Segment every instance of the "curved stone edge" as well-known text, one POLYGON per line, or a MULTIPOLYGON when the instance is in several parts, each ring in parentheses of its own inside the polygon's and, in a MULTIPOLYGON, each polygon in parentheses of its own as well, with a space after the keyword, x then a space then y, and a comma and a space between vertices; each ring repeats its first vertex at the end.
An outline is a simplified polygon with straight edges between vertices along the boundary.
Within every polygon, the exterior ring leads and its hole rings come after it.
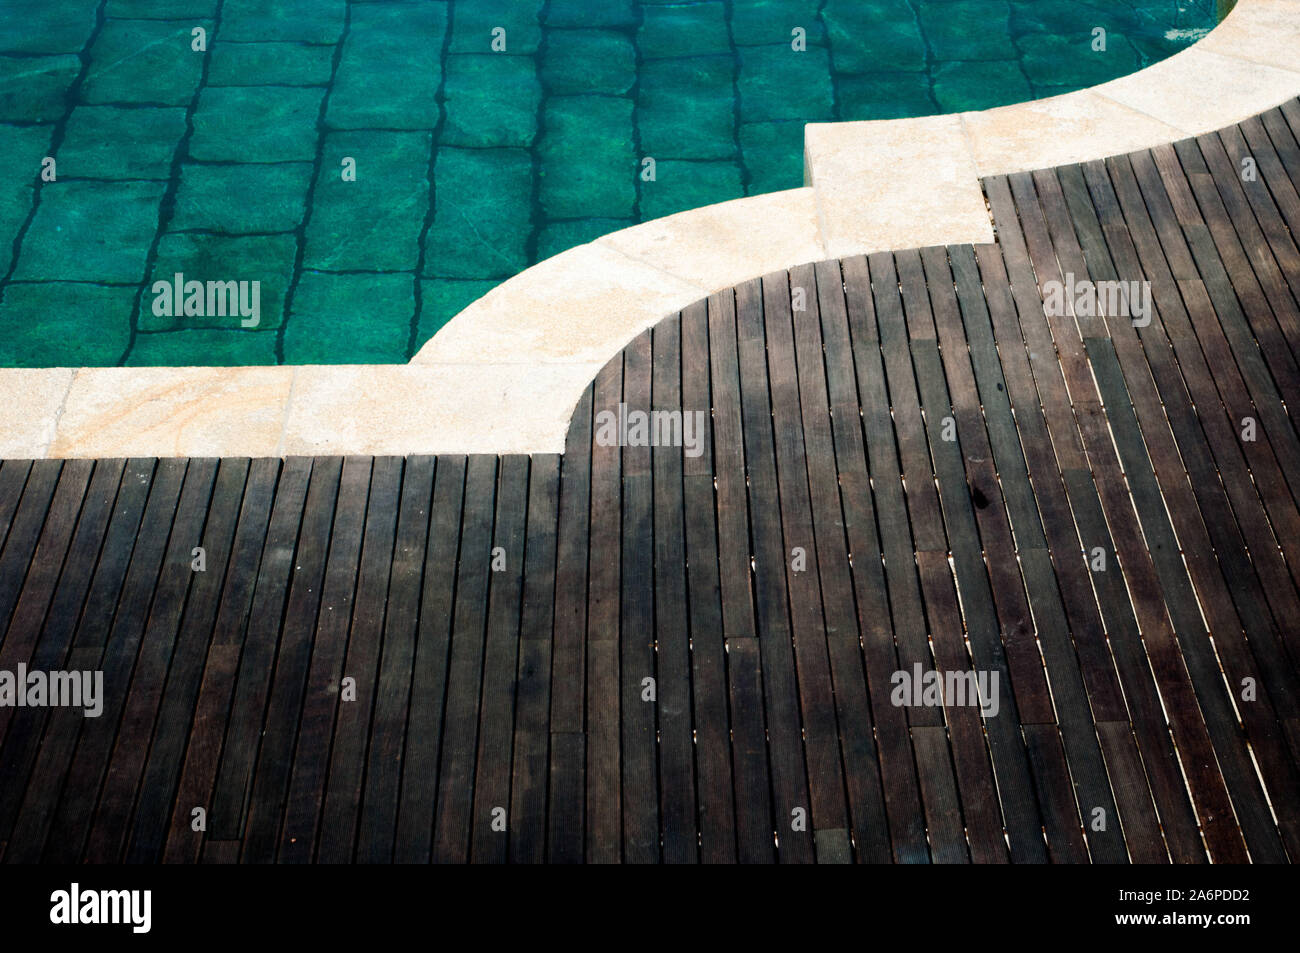
POLYGON ((572 411, 595 374, 641 331, 709 294, 793 265, 885 250, 994 240, 979 178, 1123 154, 1230 126, 1300 95, 1300 0, 1239 0, 1233 12, 1203 40, 1159 64, 1085 91, 983 111, 902 120, 809 124, 805 136, 806 187, 694 209, 615 232, 530 267, 459 312, 407 365, 187 368, 0 369, 0 457, 51 457, 562 452, 572 411))

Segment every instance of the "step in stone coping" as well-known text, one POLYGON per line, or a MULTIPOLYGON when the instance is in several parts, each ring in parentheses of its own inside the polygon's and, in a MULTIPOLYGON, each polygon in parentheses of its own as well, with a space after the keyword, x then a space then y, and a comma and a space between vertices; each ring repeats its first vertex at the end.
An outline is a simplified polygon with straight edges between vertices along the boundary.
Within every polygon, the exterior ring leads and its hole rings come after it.
POLYGON ((715 291, 794 265, 892 249, 989 242, 994 238, 980 183, 981 177, 1070 164, 1143 149, 1230 126, 1300 95, 1300 0, 1239 0, 1232 14, 1197 44, 1149 68, 1079 92, 976 112, 895 120, 808 124, 805 134, 805 187, 705 206, 617 231, 538 263, 498 286, 460 312, 405 365, 323 365, 268 367, 0 369, 0 457, 257 456, 315 454, 562 453, 571 412, 594 374, 644 328, 715 291))

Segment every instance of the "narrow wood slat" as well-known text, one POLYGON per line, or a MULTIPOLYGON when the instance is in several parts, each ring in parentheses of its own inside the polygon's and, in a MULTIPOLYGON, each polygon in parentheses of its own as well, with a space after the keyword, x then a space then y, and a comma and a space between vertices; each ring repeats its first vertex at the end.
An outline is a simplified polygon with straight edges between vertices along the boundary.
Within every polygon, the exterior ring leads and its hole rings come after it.
MULTIPOLYGON (((1215 384, 1235 421, 1248 414, 1258 417, 1261 425, 1260 450, 1271 448, 1289 491, 1292 510, 1300 492, 1300 440, 1281 403, 1277 387, 1262 353, 1256 348, 1254 333, 1229 287, 1222 267, 1207 250, 1199 272, 1185 277, 1177 276, 1195 332, 1215 372, 1215 384), (1235 364, 1228 364, 1228 355, 1235 357, 1235 364)), ((1216 183, 1257 270, 1263 272, 1262 262, 1271 260, 1266 240, 1258 228, 1231 172, 1218 139, 1209 137, 1201 146, 1201 154, 1208 159, 1216 183)), ((1158 181, 1149 161, 1133 160, 1131 173, 1145 202, 1151 222, 1166 249, 1181 247, 1184 239, 1170 219, 1163 183, 1158 181)), ((1283 398, 1295 401, 1300 386, 1294 366, 1289 376, 1280 377, 1283 398)), ((1129 187, 1130 170, 1122 164, 1116 164, 1120 193, 1129 187)), ((1193 162, 1194 156, 1190 142, 1177 148, 1180 158, 1193 162)), ((1285 348, 1275 347, 1274 369, 1285 354, 1285 348)), ((1259 314, 1253 325, 1272 324, 1272 320, 1259 314)))
MULTIPOLYGON (((94 463, 88 460, 71 460, 59 468, 57 482, 27 566, 23 568, 23 580, 19 591, 10 593, 13 603, 5 634, 0 640, 0 670, 13 671, 19 663, 28 663, 42 632, 42 624, 64 565, 92 475, 94 463)), ((4 735, 14 709, 7 706, 0 708, 0 740, 4 735)), ((18 545, 8 561, 17 576, 18 545)))
POLYGON ((685 407, 682 400, 681 321, 679 315, 660 322, 652 331, 652 408, 662 414, 681 413, 680 438, 652 449, 654 548, 654 625, 657 675, 655 708, 658 721, 661 834, 665 863, 693 863, 699 861, 699 837, 696 798, 693 692, 687 596, 683 470, 686 457, 686 427, 690 424, 694 434, 694 409, 685 407))
POLYGON ((567 746, 566 755, 580 754, 578 760, 564 763, 575 776, 564 781, 552 777, 550 732, 564 728, 581 735, 586 726, 586 652, 588 613, 588 550, 592 547, 593 451, 592 445, 594 385, 587 387, 571 419, 562 461, 558 505, 558 524, 547 524, 540 515, 535 525, 530 516, 529 567, 526 576, 526 607, 537 606, 536 625, 526 627, 520 662, 520 709, 516 724, 516 758, 513 815, 516 821, 511 842, 512 860, 545 860, 551 833, 564 830, 554 861, 582 861, 585 849, 585 743, 567 746), (554 602, 554 632, 541 617, 541 608, 549 598, 554 602), (578 797, 559 797, 549 792, 552 781, 577 791, 578 797), (534 556, 543 553, 542 547, 550 547, 544 571, 532 566, 534 556))
POLYGON ((923 797, 927 806, 927 826, 932 857, 935 863, 968 863, 969 855, 964 834, 961 807, 948 758, 948 746, 944 727, 918 726, 912 729, 913 742, 916 747, 920 781, 923 797))
MULTIPOLYGON (((574 491, 585 505, 589 492, 589 456, 584 458, 580 442, 572 446, 573 456, 533 455, 530 475, 525 569, 518 663, 511 785, 509 856, 514 863, 540 863, 545 861, 552 662, 557 627, 576 627, 578 632, 566 632, 566 641, 581 652, 583 628, 575 626, 572 613, 578 613, 585 624, 585 556, 576 540, 580 536, 561 521, 561 498, 570 507, 574 491), (560 586, 576 585, 578 594, 559 595, 556 579, 564 579, 560 586)), ((579 421, 590 417, 590 391, 586 392, 574 417, 579 421)), ((588 509, 584 504, 578 526, 584 540, 588 509)), ((582 681, 582 666, 573 667, 573 682, 582 681)), ((580 795, 574 806, 573 816, 582 817, 580 795)))
POLYGON ((12 520, 22 496, 25 485, 31 470, 33 461, 18 459, 0 460, 0 550, 1 552, 12 524, 12 520))
POLYGON ((399 863, 420 863, 429 861, 433 839, 453 615, 453 602, 462 532, 462 514, 466 489, 467 461, 463 456, 441 455, 437 460, 420 601, 420 612, 411 682, 411 701, 408 716, 402 780, 398 808, 394 860, 399 863))
MULTIPOLYGON (((1064 764, 1028 760, 1013 718, 1023 724, 1053 724, 1055 720, 1038 645, 1033 636, 1031 619, 997 482, 969 363, 962 357, 966 350, 965 336, 958 331, 959 314, 946 249, 929 249, 910 265, 914 278, 902 286, 916 298, 929 297, 937 328, 946 345, 941 358, 936 341, 923 337, 912 342, 913 359, 953 558, 953 566, 975 668, 999 674, 997 715, 984 721, 998 784, 1004 820, 1016 862, 1045 862, 1041 839, 1042 823, 1035 803, 1034 786, 1068 785, 1068 778, 1031 780, 1031 769, 1064 770, 1064 764), (918 266, 923 263, 931 289, 926 293, 918 266), (951 413, 952 432, 944 434, 951 413)), ((1081 842, 1060 849, 1082 852, 1081 842)))
MULTIPOLYGON (((587 435, 592 455, 590 539, 587 620, 586 721, 587 743, 583 746, 568 738, 562 747, 553 742, 552 791, 575 789, 574 773, 582 772, 585 780, 585 849, 575 834, 584 828, 572 814, 573 802, 552 794, 552 820, 548 856, 554 861, 572 861, 583 857, 593 863, 618 863, 622 858, 622 781, 620 754, 622 713, 620 679, 621 573, 622 569, 621 450, 617 444, 596 444, 592 428, 587 435)), ((623 396, 623 361, 621 356, 605 366, 595 379, 593 412, 616 415, 623 396)), ((581 729, 582 724, 554 721, 561 709, 553 713, 552 731, 581 729)))
MULTIPOLYGON (((1198 416, 1169 346, 1154 346, 1145 351, 1160 394, 1152 396, 1145 387, 1135 387, 1136 407, 1145 424, 1155 461, 1170 460, 1172 454, 1159 452, 1160 431, 1154 422, 1162 409, 1177 442, 1177 454, 1185 467, 1216 552, 1232 583, 1233 596, 1240 607, 1240 617, 1248 627, 1268 624, 1268 603, 1282 633, 1300 634, 1300 628, 1288 621, 1300 618, 1300 601, 1255 491, 1237 440, 1224 416, 1213 414, 1198 416)), ((1114 228, 1098 240, 1093 259, 1109 254, 1125 276, 1141 276, 1136 252, 1126 230, 1114 228)), ((1071 206, 1077 224, 1092 216, 1087 189, 1091 189, 1115 217, 1119 209, 1103 167, 1088 166, 1088 184, 1071 206)), ((1112 332, 1116 350, 1130 383, 1143 376, 1144 357, 1134 330, 1123 322, 1112 332)), ((1194 528, 1183 528, 1179 530, 1186 540, 1189 561, 1195 567, 1205 548, 1196 544, 1194 528)), ((1255 651, 1261 651, 1277 636, 1251 638, 1255 651)), ((1178 494, 1167 471, 1160 476, 1167 493, 1178 494)), ((1282 666, 1266 666, 1276 690, 1282 666)), ((1174 515, 1178 518, 1191 509, 1175 504, 1174 515)), ((1290 688, 1284 688, 1276 697, 1284 697, 1290 688)))
POLYGON ((799 710, 799 691, 792 648, 786 581, 787 554, 781 529, 771 404, 767 368, 763 289, 760 281, 750 281, 736 288, 737 346, 746 470, 749 479, 750 525, 755 570, 754 589, 772 785, 773 816, 779 859, 783 862, 809 862, 815 858, 809 815, 809 772, 806 767, 799 710), (797 810, 804 812, 804 830, 796 832, 793 827, 797 810))
POLYGON ((510 769, 513 753, 516 681, 518 662, 527 521, 530 458, 518 455, 501 458, 497 512, 494 531, 488 617, 484 651, 483 678, 471 835, 471 860, 475 862, 505 863, 509 854, 510 769))
MULTIPOLYGON (((912 521, 916 557, 937 671, 968 671, 972 666, 965 642, 966 631, 948 562, 949 540, 922 411, 922 391, 930 387, 917 379, 937 383, 943 379, 935 350, 933 320, 923 288, 919 256, 909 252, 896 258, 901 287, 885 280, 872 284, 880 320, 880 337, 907 495, 907 511, 912 521), (912 348, 928 347, 932 362, 914 361, 912 348), (896 316, 904 312, 908 315, 906 327, 896 316), (915 335, 916 343, 909 347, 908 330, 915 335)), ((962 705, 945 709, 952 755, 974 859, 989 863, 1005 858, 1004 823, 1017 828, 1013 836, 1022 841, 1024 833, 1017 821, 1025 818, 1025 808, 1033 815, 1032 794, 1023 749, 1001 747, 999 765, 1009 816, 1004 818, 996 797, 997 789, 978 712, 962 705)), ((959 533, 951 543, 964 554, 971 555, 980 547, 967 512, 968 522, 952 529, 959 533)), ((950 407, 945 403, 935 423, 939 427, 950 407)), ((973 619, 976 626, 987 626, 988 619, 973 619)), ((889 271, 881 256, 871 259, 889 271)), ((1006 681, 1005 662, 1000 676, 1006 681)), ((972 643, 980 636, 970 632, 972 643)))
MULTIPOLYGON (((657 711, 651 692, 657 680, 654 615, 654 517, 651 451, 648 445, 622 447, 623 482, 619 646, 620 669, 623 860, 633 863, 654 863, 660 860, 660 815, 657 746, 657 711)), ((652 337, 646 331, 624 349, 623 394, 627 412, 649 413, 652 399, 652 337)))
POLYGON ((328 778, 321 807, 317 843, 317 861, 324 863, 341 863, 353 860, 359 826, 369 731, 377 693, 381 653, 402 480, 403 460, 395 457, 376 457, 373 463, 356 588, 342 672, 344 683, 355 687, 355 701, 341 694, 333 729, 328 778))
MULTIPOLYGON (((1023 288, 1012 290, 1003 256, 990 245, 975 249, 981 278, 986 293, 993 333, 987 336, 982 326, 967 324, 971 336, 982 335, 990 348, 996 335, 1007 393, 1016 412, 1015 423, 1023 434, 1021 444, 1053 562, 1094 716, 1115 719, 1128 716, 1115 667, 1106 643, 1100 611, 1083 561, 1076 556, 1083 549, 1058 466, 1027 350, 1019 333, 1018 310, 1030 306, 1023 288)), ((990 200, 1005 208, 1010 199, 1005 180, 986 180, 990 200)), ((1007 239, 1015 246, 1013 233, 1007 239)))
POLYGON ((722 616, 713 480, 712 399, 710 391, 710 350, 708 304, 703 300, 682 311, 681 346, 682 355, 681 402, 684 413, 701 413, 704 425, 697 454, 687 453, 683 461, 684 538, 687 576, 695 759, 698 773, 697 802, 701 861, 707 863, 733 863, 737 860, 736 819, 732 764, 731 727, 728 707, 727 658, 722 616))
POLYGON ((497 458, 480 455, 469 457, 465 486, 465 509, 462 517, 461 540, 448 670, 441 759, 438 771, 438 791, 432 853, 433 861, 441 863, 464 863, 468 858, 472 828, 473 778, 479 718, 479 708, 497 480, 497 458))
MULTIPOLYGON (((897 643, 899 668, 909 672, 918 664, 930 669, 932 660, 915 568, 915 552, 904 491, 881 347, 873 285, 878 282, 886 288, 896 287, 892 258, 882 257, 848 259, 843 264, 850 336, 873 494, 881 549, 887 569, 885 574, 894 639, 897 643)), ((942 714, 933 708, 908 708, 909 724, 942 724, 942 714)), ((896 313, 881 319, 900 321, 902 316, 896 313)))
MULTIPOLYGON (((25 578, 40 540, 46 517, 59 483, 59 477, 64 465, 61 460, 41 460, 34 463, 13 516, 0 558, 0 624, 5 627, 7 643, 10 617, 21 594, 25 578)), ((84 478, 78 473, 76 480, 84 478)))
MULTIPOLYGON (((1170 500, 1170 510, 1192 573, 1206 592, 1201 601, 1215 614, 1226 605, 1221 582, 1213 568, 1216 553, 1239 617, 1259 650, 1272 649, 1274 661, 1284 658, 1266 600, 1279 602, 1279 619, 1300 614, 1300 603, 1292 586, 1270 587, 1266 598, 1263 585, 1265 568, 1258 577, 1247 556, 1242 531, 1270 533, 1266 525, 1255 527, 1243 519, 1240 530, 1233 518, 1233 507, 1207 442, 1208 430, 1202 432, 1188 394, 1167 348, 1153 348, 1146 355, 1129 320, 1111 322, 1110 335, 1163 490, 1170 500)), ((1133 276, 1135 253, 1130 244, 1109 248, 1079 167, 1059 171, 1060 182, 1091 273, 1105 280, 1118 280, 1117 263, 1133 276)), ((1271 544, 1258 552, 1269 573, 1288 578, 1276 546, 1271 544)), ((1170 152, 1156 151, 1157 163, 1178 161, 1170 152)), ((1265 666, 1266 676, 1271 675, 1275 662, 1265 666)), ((1275 676, 1269 690, 1279 687, 1275 676)), ((1258 507, 1251 507, 1246 514, 1258 513, 1258 507)), ((1230 447, 1240 461, 1239 448, 1230 447)), ((1289 686, 1278 697, 1290 694, 1289 686)))
POLYGON ((384 622, 382 655, 368 752, 356 860, 365 863, 387 863, 392 861, 403 770, 412 676, 418 628, 419 605, 436 463, 434 456, 408 457, 403 470, 398 518, 384 622))
POLYGON ((738 859, 743 863, 770 863, 774 858, 774 834, 761 669, 755 617, 738 348, 735 293, 729 290, 708 298, 709 377, 712 399, 711 429, 717 527, 717 555, 722 632, 726 653, 728 698, 730 707, 738 859))

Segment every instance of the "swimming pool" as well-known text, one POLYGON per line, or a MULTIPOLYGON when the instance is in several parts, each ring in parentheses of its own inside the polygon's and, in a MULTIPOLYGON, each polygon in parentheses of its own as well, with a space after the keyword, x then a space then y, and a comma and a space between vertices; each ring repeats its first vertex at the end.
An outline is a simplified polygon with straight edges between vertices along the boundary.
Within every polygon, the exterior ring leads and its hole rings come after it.
POLYGON ((0 0, 0 154, 13 174, 0 197, 0 366, 219 365, 404 362, 461 308, 528 265, 619 228, 689 208, 801 185, 804 123, 889 118, 976 109, 1067 92, 1135 71, 1200 39, 1215 23, 1215 0, 702 0, 685 4, 627 0, 467 0, 351 3, 329 0, 0 0))

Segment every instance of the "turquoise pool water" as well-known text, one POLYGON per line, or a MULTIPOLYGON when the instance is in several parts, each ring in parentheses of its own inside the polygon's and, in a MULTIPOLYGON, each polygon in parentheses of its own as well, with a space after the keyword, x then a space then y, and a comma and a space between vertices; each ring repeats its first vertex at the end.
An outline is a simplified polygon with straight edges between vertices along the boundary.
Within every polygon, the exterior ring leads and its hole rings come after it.
POLYGON ((466 304, 534 262, 627 225, 705 204, 801 185, 804 122, 901 117, 982 108, 1066 92, 1134 71, 1196 42, 1215 22, 1214 0, 704 0, 682 3, 623 0, 0 0, 0 151, 9 174, 0 186, 0 366, 403 362, 466 304), (1106 30, 1105 51, 1093 49, 1097 27, 1106 30))

